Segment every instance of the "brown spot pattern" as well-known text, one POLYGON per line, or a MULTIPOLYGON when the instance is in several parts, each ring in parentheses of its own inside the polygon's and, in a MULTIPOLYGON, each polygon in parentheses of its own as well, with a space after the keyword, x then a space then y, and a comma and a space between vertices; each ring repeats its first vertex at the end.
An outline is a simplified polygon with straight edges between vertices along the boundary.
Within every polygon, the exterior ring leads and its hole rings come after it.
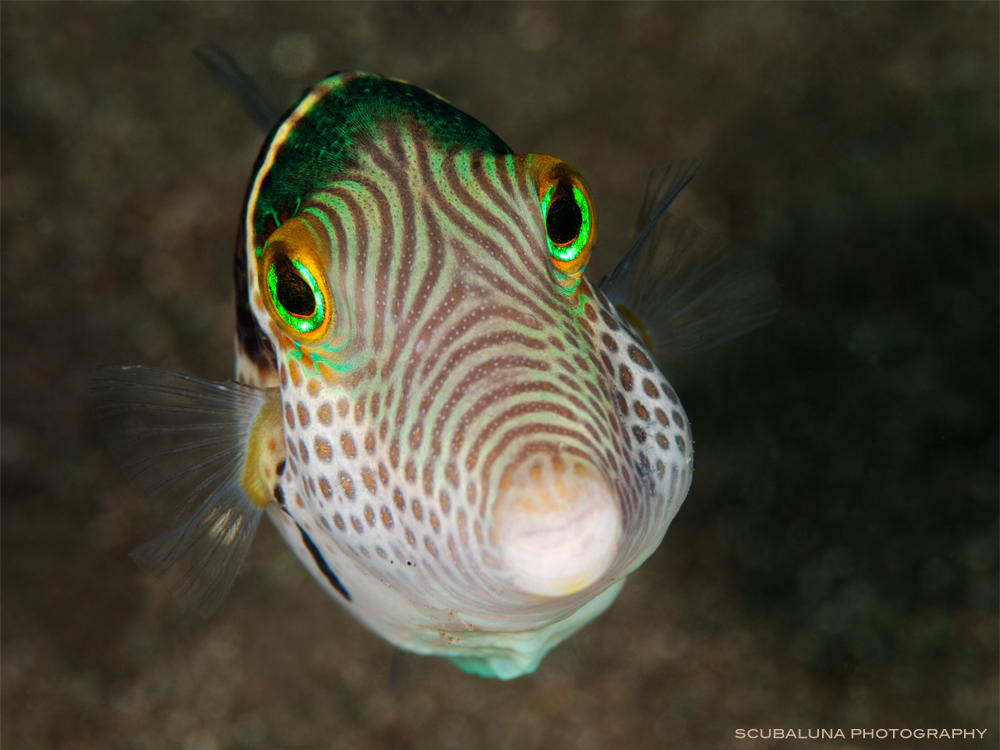
POLYGON ((328 463, 332 462, 332 447, 328 440, 317 435, 314 440, 314 446, 316 454, 321 461, 328 463))
POLYGON ((623 364, 620 367, 620 381, 623 388, 627 391, 631 391, 633 387, 634 383, 633 375, 629 367, 623 364))
POLYGON ((627 414, 628 410, 627 401, 621 393, 615 392, 615 398, 619 413, 623 414, 627 414))
POLYGON ((329 403, 324 403, 317 409, 317 418, 320 423, 327 426, 331 424, 332 420, 332 409, 329 403))
POLYGON ((318 481, 320 491, 325 498, 330 499, 333 495, 332 487, 327 477, 323 475, 320 475, 318 481))
POLYGON ((352 480, 345 472, 341 471, 339 475, 339 480, 343 491, 346 497, 350 499, 354 499, 354 485, 352 480))
POLYGON ((366 468, 362 470, 361 474, 364 485, 369 492, 374 495, 377 490, 377 488, 373 472, 370 469, 366 468))
POLYGON ((649 359, 643 351, 633 344, 628 345, 628 354, 630 358, 634 363, 647 370, 652 371, 654 368, 649 359))
POLYGON ((355 458, 357 453, 355 444, 351 436, 345 432, 341 434, 340 441, 342 450, 345 455, 350 458, 355 458))

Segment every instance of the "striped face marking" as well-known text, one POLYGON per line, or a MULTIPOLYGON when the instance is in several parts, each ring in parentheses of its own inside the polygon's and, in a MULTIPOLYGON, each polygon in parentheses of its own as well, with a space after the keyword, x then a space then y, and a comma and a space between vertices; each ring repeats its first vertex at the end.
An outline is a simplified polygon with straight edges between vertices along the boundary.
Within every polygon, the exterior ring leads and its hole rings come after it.
POLYGON ((596 217, 586 184, 572 166, 545 154, 516 155, 488 129, 424 90, 369 74, 347 72, 324 80, 304 98, 267 143, 252 181, 244 228, 244 289, 254 318, 238 331, 239 379, 280 389, 285 454, 270 512, 283 534, 320 582, 369 626, 402 648, 448 656, 470 671, 511 676, 532 670, 547 650, 609 605, 625 577, 656 549, 690 484, 691 439, 684 411, 636 332, 584 275, 596 235, 596 217))

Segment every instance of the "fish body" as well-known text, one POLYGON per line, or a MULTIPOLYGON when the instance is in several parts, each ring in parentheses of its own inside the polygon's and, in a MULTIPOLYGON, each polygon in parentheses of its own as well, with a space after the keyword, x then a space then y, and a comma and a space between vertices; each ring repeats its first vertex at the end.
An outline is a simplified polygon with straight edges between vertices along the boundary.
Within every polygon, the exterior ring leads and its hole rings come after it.
MULTIPOLYGON (((111 445, 141 489, 166 503, 176 528, 133 554, 186 603, 207 613, 218 604, 239 568, 261 513, 265 512, 320 585, 364 624, 401 649, 446 657, 468 672, 507 679, 533 671, 549 650, 609 607, 627 578, 658 546, 692 483, 692 442, 688 417, 653 356, 668 327, 642 317, 650 309, 684 323, 726 276, 710 262, 654 264, 652 251, 666 207, 691 176, 669 172, 644 206, 645 233, 601 290, 584 275, 596 234, 596 216, 586 184, 574 168, 551 155, 515 155, 492 131, 427 91, 368 73, 350 72, 328 77, 309 91, 268 136, 251 179, 236 255, 237 383, 226 386, 142 368, 103 368, 95 384, 96 411, 111 445), (664 313, 659 298, 670 293, 672 276, 674 305, 664 313), (210 418, 201 407, 210 401, 219 406, 210 418)), ((737 321, 721 333, 758 326, 778 304, 766 282, 747 284, 744 272, 737 321)))

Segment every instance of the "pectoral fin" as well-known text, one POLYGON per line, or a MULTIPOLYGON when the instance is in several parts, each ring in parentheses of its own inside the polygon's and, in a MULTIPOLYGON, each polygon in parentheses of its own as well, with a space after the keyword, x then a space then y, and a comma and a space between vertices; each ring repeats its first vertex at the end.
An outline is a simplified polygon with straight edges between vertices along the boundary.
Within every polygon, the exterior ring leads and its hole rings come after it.
POLYGON ((132 366, 102 366, 96 369, 91 389, 93 409, 110 448, 132 482, 170 525, 172 530, 134 549, 130 556, 145 570, 158 578, 182 607, 198 610, 205 617, 214 611, 228 592, 249 551, 262 509, 270 499, 252 488, 250 497, 244 487, 248 473, 248 446, 255 431, 272 422, 277 389, 260 389, 234 383, 215 383, 151 368, 132 366))
POLYGON ((697 162, 689 159, 651 174, 639 216, 636 238, 627 256, 600 284, 601 290, 642 338, 659 362, 669 361, 685 354, 710 348, 764 325, 775 315, 780 305, 780 291, 774 279, 758 260, 730 244, 722 235, 709 233, 693 222, 670 214, 666 209, 697 172, 697 162))

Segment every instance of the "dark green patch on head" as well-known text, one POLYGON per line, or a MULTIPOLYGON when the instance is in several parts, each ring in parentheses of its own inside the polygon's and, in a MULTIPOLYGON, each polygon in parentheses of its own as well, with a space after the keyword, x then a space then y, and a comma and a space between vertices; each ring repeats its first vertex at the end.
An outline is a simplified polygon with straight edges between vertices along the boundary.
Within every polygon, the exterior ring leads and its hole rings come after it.
POLYGON ((264 156, 276 142, 277 148, 273 161, 261 184, 255 205, 251 206, 255 237, 261 237, 295 214, 301 199, 324 184, 333 180, 351 164, 360 146, 378 136, 381 126, 411 119, 424 126, 430 136, 443 147, 458 146, 498 154, 511 154, 511 150, 496 134, 474 119, 421 88, 365 72, 345 72, 327 78, 311 90, 304 99, 323 88, 328 88, 284 135, 280 143, 274 140, 282 137, 282 126, 277 127, 262 153, 257 169, 263 168, 264 156))

